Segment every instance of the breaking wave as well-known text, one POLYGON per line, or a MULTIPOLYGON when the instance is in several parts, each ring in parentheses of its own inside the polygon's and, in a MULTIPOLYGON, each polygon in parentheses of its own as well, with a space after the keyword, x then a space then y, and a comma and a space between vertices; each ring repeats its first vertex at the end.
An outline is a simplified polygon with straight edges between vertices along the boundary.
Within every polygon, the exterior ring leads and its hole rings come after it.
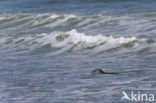
POLYGON ((19 13, 4 13, 0 15, 0 19, 1 27, 0 25, 1 29, 3 27, 8 28, 10 27, 25 26, 33 28, 36 27, 48 27, 52 26, 53 27, 58 26, 62 23, 64 23, 68 21, 73 18, 77 18, 76 17, 75 15, 66 14, 62 15, 54 14, 46 13, 48 14, 35 14, 19 13))
POLYGON ((96 15, 88 16, 81 16, 70 14, 53 14, 51 13, 39 14, 19 13, 21 12, 17 13, 1 13, 0 16, 0 20, 1 26, 0 24, 0 29, 15 28, 20 27, 18 28, 23 27, 33 28, 44 27, 52 28, 59 27, 67 27, 84 28, 97 26, 105 23, 110 25, 112 24, 121 23, 121 27, 123 24, 123 19, 125 20, 129 20, 130 18, 126 16, 118 17, 114 17, 100 14, 96 15), (119 22, 120 21, 122 22, 119 22))
POLYGON ((91 53, 108 52, 117 51, 123 48, 141 48, 142 46, 146 47, 144 46, 152 44, 156 41, 153 40, 139 39, 135 37, 128 37, 130 38, 120 37, 116 38, 111 36, 107 36, 99 34, 94 36, 95 35, 87 35, 83 33, 78 32, 76 29, 73 29, 73 30, 65 32, 61 32, 45 33, 33 35, 25 36, 18 36, 20 37, 12 36, 4 36, 0 38, 0 48, 7 48, 7 50, 11 50, 16 49, 17 52, 26 52, 36 50, 41 51, 45 49, 48 49, 44 51, 47 51, 54 54, 58 54, 63 53, 66 51, 76 52, 91 53))

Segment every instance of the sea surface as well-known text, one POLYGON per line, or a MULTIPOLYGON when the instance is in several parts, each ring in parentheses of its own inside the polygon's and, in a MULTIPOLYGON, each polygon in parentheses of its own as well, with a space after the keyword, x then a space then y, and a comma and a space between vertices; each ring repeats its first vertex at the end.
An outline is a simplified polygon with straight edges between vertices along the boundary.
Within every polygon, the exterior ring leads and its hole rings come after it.
POLYGON ((122 93, 124 91, 142 91, 142 93, 146 92, 156 94, 156 0, 0 0, 0 103, 129 103, 128 100, 121 101, 122 93), (90 71, 99 68, 107 72, 115 72, 120 74, 112 75, 107 74, 103 75, 91 75, 90 71))

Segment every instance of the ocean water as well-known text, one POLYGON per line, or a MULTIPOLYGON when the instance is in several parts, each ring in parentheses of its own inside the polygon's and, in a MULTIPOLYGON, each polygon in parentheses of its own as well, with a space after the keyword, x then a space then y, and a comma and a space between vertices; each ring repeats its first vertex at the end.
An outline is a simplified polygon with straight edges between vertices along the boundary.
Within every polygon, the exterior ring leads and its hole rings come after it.
POLYGON ((0 0, 0 103, 128 103, 128 100, 121 101, 121 97, 123 96, 122 91, 145 91, 151 93, 156 94, 156 0, 0 0), (117 75, 91 75, 90 72, 96 68, 100 68, 107 72, 115 72, 120 73, 117 75))

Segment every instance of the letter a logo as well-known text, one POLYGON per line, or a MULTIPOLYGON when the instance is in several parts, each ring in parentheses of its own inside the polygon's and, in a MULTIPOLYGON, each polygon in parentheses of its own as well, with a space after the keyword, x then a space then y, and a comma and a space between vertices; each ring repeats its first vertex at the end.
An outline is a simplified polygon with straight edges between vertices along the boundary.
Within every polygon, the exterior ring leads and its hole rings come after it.
POLYGON ((122 102, 125 98, 126 99, 130 101, 130 99, 125 91, 121 92, 123 93, 123 97, 121 98, 122 102))

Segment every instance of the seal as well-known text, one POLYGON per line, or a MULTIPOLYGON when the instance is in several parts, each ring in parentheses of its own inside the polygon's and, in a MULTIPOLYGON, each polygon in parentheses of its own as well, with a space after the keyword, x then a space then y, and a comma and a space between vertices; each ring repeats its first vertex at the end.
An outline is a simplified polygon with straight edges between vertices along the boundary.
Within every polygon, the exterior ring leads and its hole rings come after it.
POLYGON ((92 71, 91 70, 91 74, 96 75, 100 75, 106 73, 101 69, 96 69, 92 71))
POLYGON ((109 72, 105 72, 101 69, 96 69, 92 71, 91 70, 91 74, 96 75, 109 74, 119 74, 117 73, 109 72))

